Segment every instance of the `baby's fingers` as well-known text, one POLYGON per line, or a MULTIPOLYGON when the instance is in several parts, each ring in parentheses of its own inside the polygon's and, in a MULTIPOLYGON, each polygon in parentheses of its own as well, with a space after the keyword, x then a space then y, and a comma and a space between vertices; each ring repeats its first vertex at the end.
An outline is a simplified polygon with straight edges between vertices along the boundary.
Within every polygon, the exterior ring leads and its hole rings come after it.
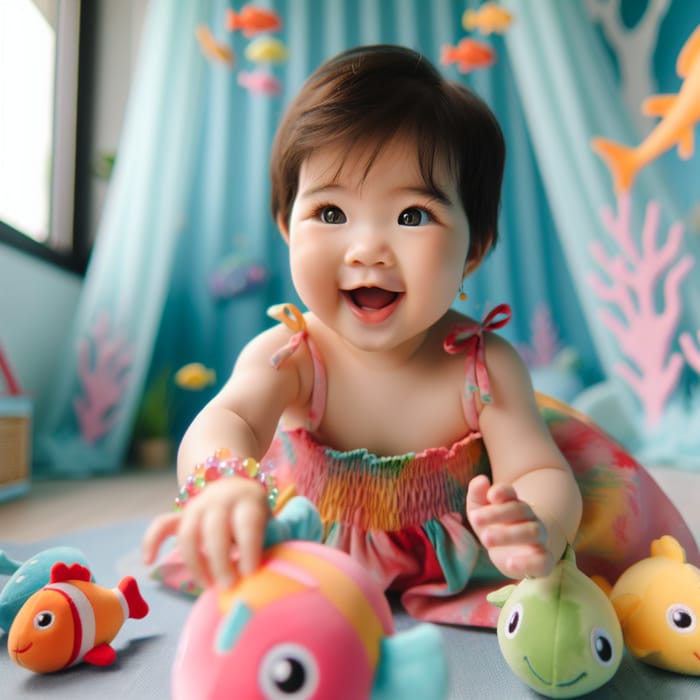
POLYGON ((481 534, 482 543, 486 548, 522 545, 545 546, 547 538, 546 527, 538 520, 529 520, 531 521, 492 525, 484 529, 481 534))
POLYGON ((468 487, 466 503, 466 509, 468 513, 472 512, 489 504, 487 495, 491 485, 489 480, 486 475, 481 474, 474 477, 470 482, 468 487))
POLYGON ((145 564, 149 565, 154 562, 158 551, 163 542, 170 536, 177 534, 180 520, 181 514, 177 512, 173 512, 160 515, 151 522, 143 537, 142 544, 142 557, 145 564))
POLYGON ((239 554, 239 571, 241 575, 249 574, 256 570, 260 564, 266 524, 270 514, 266 501, 252 501, 248 500, 240 503, 238 507, 233 514, 233 524, 235 540, 238 546, 239 554))
POLYGON ((202 530, 203 539, 201 544, 207 569, 211 577, 220 589, 225 589, 234 583, 236 575, 236 568, 232 554, 233 545, 235 537, 232 531, 229 513, 223 509, 213 509, 205 514, 202 530))
POLYGON ((203 535, 202 531, 204 514, 198 511, 196 503, 189 505, 183 516, 178 533, 178 547, 187 568, 198 583, 203 586, 211 585, 212 580, 205 554, 202 548, 203 535))
POLYGON ((503 503, 482 508, 475 512, 471 516, 471 521, 473 526, 483 528, 488 526, 501 524, 504 525, 538 521, 530 506, 520 501, 514 500, 503 503))
POLYGON ((514 548, 511 554, 506 557, 505 574, 510 577, 515 579, 527 577, 541 577, 548 576, 552 571, 554 563, 550 552, 543 548, 514 548))

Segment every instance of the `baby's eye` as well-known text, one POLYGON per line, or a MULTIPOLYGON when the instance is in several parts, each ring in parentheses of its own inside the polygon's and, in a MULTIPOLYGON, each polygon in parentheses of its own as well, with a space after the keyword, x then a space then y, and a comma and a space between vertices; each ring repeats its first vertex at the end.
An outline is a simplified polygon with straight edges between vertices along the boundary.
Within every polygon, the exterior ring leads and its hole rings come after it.
POLYGON ((321 208, 318 215, 321 221, 327 224, 337 225, 346 223, 347 220, 345 215, 341 209, 335 206, 329 205, 321 208))
POLYGON ((398 223, 403 226, 421 226, 426 224, 433 220, 429 212, 424 209, 416 207, 412 207, 402 211, 399 216, 398 223))

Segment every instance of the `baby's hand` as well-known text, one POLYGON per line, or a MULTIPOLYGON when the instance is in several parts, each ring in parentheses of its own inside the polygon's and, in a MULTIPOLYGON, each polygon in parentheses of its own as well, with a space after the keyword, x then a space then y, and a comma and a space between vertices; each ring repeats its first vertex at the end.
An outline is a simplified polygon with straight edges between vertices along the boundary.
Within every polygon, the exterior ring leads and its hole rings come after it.
POLYGON ((533 512, 529 505, 519 500, 513 487, 507 484, 490 485, 489 479, 484 475, 479 475, 470 482, 466 504, 467 516, 475 533, 487 551, 493 564, 506 576, 516 579, 548 575, 552 570, 554 564, 552 554, 546 546, 547 540, 547 532, 544 525, 533 512))
POLYGON ((259 566, 266 524, 270 516, 266 493, 257 482, 233 475, 210 483, 180 511, 161 515, 154 520, 145 533, 142 546, 143 557, 146 564, 152 564, 161 545, 169 535, 176 535, 179 549, 186 565, 199 584, 206 586, 216 585, 222 589, 231 585, 239 575, 251 573, 259 566))

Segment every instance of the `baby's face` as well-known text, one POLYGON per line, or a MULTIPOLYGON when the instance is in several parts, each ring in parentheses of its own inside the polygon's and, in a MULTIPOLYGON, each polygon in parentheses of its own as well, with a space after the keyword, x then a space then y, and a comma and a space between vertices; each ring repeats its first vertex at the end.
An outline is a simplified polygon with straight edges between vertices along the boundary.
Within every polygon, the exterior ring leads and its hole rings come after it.
POLYGON ((319 148, 301 165, 297 195, 293 204, 288 230, 283 230, 289 242, 292 278, 302 301, 319 319, 356 347, 367 350, 391 350, 421 342, 427 329, 442 317, 452 304, 463 276, 469 245, 469 226, 454 180, 446 167, 436 167, 435 179, 440 191, 431 191, 422 178, 415 147, 397 139, 383 147, 367 172, 368 151, 349 152, 336 147, 319 148))

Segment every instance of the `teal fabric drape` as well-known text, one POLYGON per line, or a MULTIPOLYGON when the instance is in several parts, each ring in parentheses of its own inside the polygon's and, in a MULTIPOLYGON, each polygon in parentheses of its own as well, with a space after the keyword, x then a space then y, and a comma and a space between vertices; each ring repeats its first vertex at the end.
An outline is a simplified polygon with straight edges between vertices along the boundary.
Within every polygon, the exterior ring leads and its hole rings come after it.
POLYGON ((189 191, 197 154, 194 136, 199 130, 203 66, 197 46, 191 40, 193 26, 205 20, 208 2, 165 2, 152 2, 144 25, 142 46, 125 119, 124 132, 94 251, 87 271, 73 329, 63 349, 61 371, 57 377, 44 422, 37 427, 35 458, 38 473, 72 475, 115 470, 121 461, 130 434, 134 410, 139 400, 171 279, 174 258, 187 214, 183 206, 189 191))
MULTIPOLYGON (((140 397, 157 378, 188 362, 201 362, 217 371, 217 384, 195 394, 172 387, 168 409, 171 435, 176 439, 199 407, 224 382, 243 343, 266 326, 265 308, 281 301, 298 301, 289 278, 286 249, 269 214, 268 158, 273 134, 283 111, 306 77, 326 58, 355 45, 382 42, 413 46, 439 65, 442 45, 455 44, 467 34, 460 24, 463 10, 480 6, 476 0, 274 0, 255 4, 273 9, 283 18, 284 29, 276 35, 288 47, 289 60, 270 69, 283 85, 277 97, 246 92, 236 81, 241 72, 256 69, 244 54, 250 40, 225 28, 226 0, 150 0, 116 165, 74 324, 61 351, 63 360, 46 419, 37 428, 37 466, 42 473, 68 475, 118 470, 124 462, 140 397), (213 297, 208 284, 227 259, 261 263, 267 274, 266 283, 224 300, 213 297), (233 68, 205 60, 194 36, 198 25, 205 25, 236 54, 233 68)), ((506 36, 474 37, 491 43, 499 58, 490 69, 462 76, 453 65, 442 68, 447 76, 466 82, 492 106, 504 130, 508 151, 498 246, 467 284, 468 300, 457 305, 477 317, 499 302, 511 303, 515 318, 503 333, 515 343, 532 343, 532 322, 538 308, 548 307, 562 345, 575 349, 586 384, 605 378, 615 360, 615 345, 601 329, 585 283, 589 241, 602 237, 597 211, 602 203, 612 203, 608 174, 588 149, 587 141, 594 133, 622 140, 626 127, 600 38, 586 23, 581 2, 511 2, 515 22, 506 36)), ((632 416, 633 402, 621 387, 618 394, 632 416)))

